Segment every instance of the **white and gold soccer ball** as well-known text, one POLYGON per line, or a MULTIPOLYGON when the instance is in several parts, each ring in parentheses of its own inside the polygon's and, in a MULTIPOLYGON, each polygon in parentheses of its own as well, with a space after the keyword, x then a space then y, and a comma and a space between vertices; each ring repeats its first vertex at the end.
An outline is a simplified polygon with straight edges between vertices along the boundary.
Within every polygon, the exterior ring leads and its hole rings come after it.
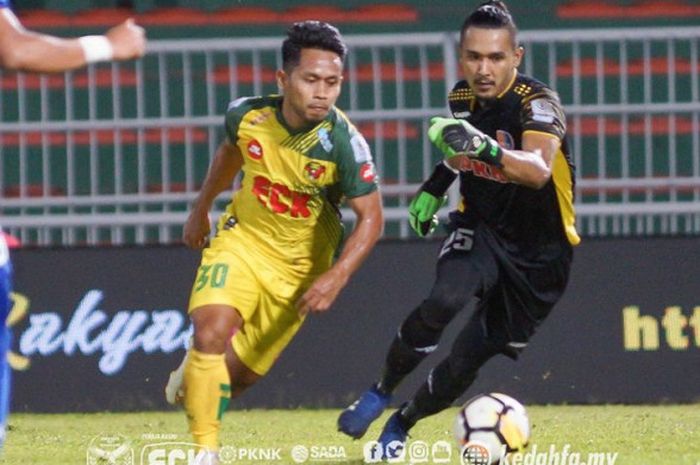
POLYGON ((490 393, 476 396, 466 402, 460 409, 454 422, 454 434, 459 447, 462 458, 462 463, 474 465, 490 465, 499 462, 502 456, 512 452, 521 451, 526 447, 530 438, 530 425, 526 410, 521 403, 509 396, 498 393, 490 393))

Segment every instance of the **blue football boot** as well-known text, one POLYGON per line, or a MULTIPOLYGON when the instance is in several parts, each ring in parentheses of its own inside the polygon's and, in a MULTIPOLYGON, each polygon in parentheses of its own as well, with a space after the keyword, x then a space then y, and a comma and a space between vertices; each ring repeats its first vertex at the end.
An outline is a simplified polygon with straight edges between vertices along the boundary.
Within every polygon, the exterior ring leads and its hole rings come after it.
POLYGON ((401 460, 405 453, 405 447, 408 434, 408 430, 400 417, 401 408, 390 416, 386 423, 378 440, 383 452, 383 460, 401 460))
POLYGON ((342 412, 338 419, 338 430, 355 439, 361 438, 366 432, 372 422, 380 416, 388 405, 391 399, 391 395, 381 393, 377 389, 375 384, 370 389, 363 393, 360 398, 342 412))

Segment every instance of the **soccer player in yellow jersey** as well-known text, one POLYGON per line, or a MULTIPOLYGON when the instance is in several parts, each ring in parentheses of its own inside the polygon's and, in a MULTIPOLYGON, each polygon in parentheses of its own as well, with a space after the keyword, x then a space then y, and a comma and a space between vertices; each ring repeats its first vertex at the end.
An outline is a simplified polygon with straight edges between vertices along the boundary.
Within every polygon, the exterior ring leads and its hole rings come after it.
POLYGON ((281 95, 237 99, 230 104, 225 119, 226 138, 219 147, 184 228, 183 238, 188 247, 205 248, 190 297, 189 312, 194 325, 193 343, 184 362, 184 379, 181 383, 174 371, 165 394, 171 396, 183 384, 184 405, 195 442, 208 450, 203 463, 216 463, 221 416, 229 401, 267 373, 309 313, 327 311, 350 278, 370 252, 383 230, 382 206, 370 150, 363 137, 342 112, 334 106, 340 93, 346 48, 336 27, 315 20, 293 24, 282 46, 283 67, 276 73, 281 95), (208 244, 210 230, 208 212, 216 195, 229 188, 240 170, 243 174, 242 185, 219 220, 216 235, 208 244), (344 198, 358 217, 336 260, 343 234, 337 205, 344 198))

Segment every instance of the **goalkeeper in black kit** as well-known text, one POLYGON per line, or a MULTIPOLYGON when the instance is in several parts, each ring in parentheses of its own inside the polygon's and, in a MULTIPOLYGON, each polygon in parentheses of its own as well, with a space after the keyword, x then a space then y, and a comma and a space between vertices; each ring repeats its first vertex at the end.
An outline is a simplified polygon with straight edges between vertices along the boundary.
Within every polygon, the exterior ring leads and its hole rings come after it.
POLYGON ((390 403, 394 389, 437 345, 444 329, 474 296, 478 300, 473 314, 457 337, 448 356, 432 369, 425 383, 388 419, 379 439, 385 459, 401 455, 409 430, 421 419, 444 410, 460 397, 474 381, 481 366, 498 353, 516 359, 563 293, 568 280, 573 246, 579 243, 573 204, 574 170, 566 139, 566 120, 558 96, 543 83, 517 72, 524 50, 518 45, 516 25, 503 2, 491 1, 481 5, 465 19, 460 36, 460 63, 465 80, 458 82, 448 96, 452 118, 432 118, 428 136, 445 156, 409 205, 410 224, 420 237, 431 233, 437 224, 437 212, 451 183, 459 177, 461 199, 456 210, 449 214, 448 235, 440 249, 435 281, 428 297, 403 320, 389 349, 382 375, 358 400, 342 412, 338 420, 339 431, 358 439, 390 403))

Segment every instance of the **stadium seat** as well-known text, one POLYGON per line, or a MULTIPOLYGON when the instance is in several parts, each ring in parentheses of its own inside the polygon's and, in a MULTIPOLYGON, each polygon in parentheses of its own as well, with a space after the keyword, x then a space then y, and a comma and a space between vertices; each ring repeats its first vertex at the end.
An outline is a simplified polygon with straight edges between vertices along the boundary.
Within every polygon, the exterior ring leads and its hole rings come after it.
MULTIPOLYGON (((95 72, 94 78, 97 87, 111 87, 113 82, 112 71, 110 68, 100 67, 95 72)), ((17 90, 18 86, 18 77, 17 73, 8 72, 1 75, 0 82, 0 89, 7 91, 17 90)), ((120 68, 119 73, 119 83, 121 87, 126 87, 135 86, 137 82, 136 73, 130 69, 120 68)), ((65 89, 65 80, 63 74, 50 74, 44 76, 46 84, 49 89, 65 89)), ((35 90, 41 88, 41 76, 34 74, 24 74, 23 88, 30 90, 35 90)), ((76 71, 73 75, 72 88, 87 88, 89 79, 87 72, 83 71, 76 71)))
MULTIPOLYGON (((585 136, 594 137, 598 136, 598 117, 582 117, 578 127, 573 120, 569 122, 569 127, 573 131, 577 131, 580 135, 585 136)), ((652 135, 669 135, 670 127, 668 116, 655 116, 651 118, 652 135)), ((604 117, 604 127, 605 135, 610 136, 619 136, 622 132, 622 124, 619 117, 604 117)), ((675 130, 676 134, 692 134, 693 129, 692 120, 686 117, 676 117, 675 124, 675 130)), ((644 135, 646 122, 643 118, 629 119, 627 131, 630 135, 644 135)))
MULTIPOLYGON (((579 63, 581 76, 589 77, 596 76, 598 70, 596 58, 582 58, 579 63)), ((652 74, 660 75, 664 75, 668 73, 668 59, 665 57, 652 57, 650 63, 650 70, 652 74)), ((604 59, 602 66, 602 71, 604 75, 611 75, 618 76, 621 71, 621 67, 618 61, 610 59, 604 59)), ((558 77, 572 77, 574 68, 573 61, 569 60, 561 63, 557 65, 556 72, 558 77)), ((644 71, 644 61, 640 59, 636 60, 630 60, 627 65, 627 75, 643 75, 644 71)), ((688 59, 677 58, 675 62, 675 72, 678 74, 690 74, 692 71, 692 64, 688 59)), ((698 65, 698 71, 700 71, 700 65, 698 65)))
MULTIPOLYGON (((33 197, 54 196, 65 196, 66 194, 62 188, 55 186, 50 186, 47 193, 45 195, 45 190, 43 184, 27 184, 25 187, 25 195, 21 197, 33 197)), ((9 185, 2 190, 2 196, 6 198, 20 198, 21 189, 21 185, 9 185)))
POLYGON ((29 29, 36 29, 60 27, 66 27, 69 25, 70 17, 61 11, 44 9, 39 9, 35 10, 29 10, 21 13, 19 17, 20 20, 24 26, 29 29))
MULTIPOLYGON (((380 123, 379 122, 382 138, 386 140, 395 140, 399 138, 399 123, 396 121, 384 121, 380 123)), ((369 122, 358 123, 358 129, 363 135, 367 139, 371 140, 377 138, 379 134, 377 127, 378 123, 369 122)), ((416 125, 408 123, 404 123, 404 138, 409 139, 415 139, 419 137, 420 132, 416 125)))
MULTIPOLYGON (((144 141, 149 144, 161 144, 161 131, 165 130, 168 141, 172 144, 183 144, 187 139, 187 128, 150 128, 145 130, 144 141)), ((96 130, 93 136, 99 145, 114 145, 116 137, 116 131, 110 130, 96 130)), ((51 132, 46 134, 49 146, 65 146, 68 140, 68 135, 64 132, 51 132)), ((192 128, 189 136, 192 143, 204 143, 208 141, 208 134, 206 130, 201 128, 192 128)), ((121 144, 136 144, 138 140, 137 130, 122 130, 119 132, 121 144)), ((2 135, 2 146, 7 147, 18 146, 22 139, 19 133, 7 133, 2 135)), ((89 145, 91 141, 91 134, 87 131, 79 131, 72 134, 72 142, 77 145, 89 145)), ((41 146, 44 140, 42 132, 27 132, 25 136, 25 143, 30 146, 41 146)))
POLYGON ((94 8, 87 10, 83 10, 71 18, 70 22, 72 26, 81 27, 108 27, 120 23, 129 18, 134 16, 134 12, 129 9, 123 8, 94 8))
POLYGON ((205 26, 209 24, 210 15, 198 9, 179 7, 174 8, 160 8, 152 10, 138 16, 137 20, 141 24, 145 26, 205 26))
POLYGON ((557 17, 564 19, 631 19, 654 18, 682 18, 700 16, 700 6, 679 0, 654 0, 640 1, 626 5, 621 5, 617 3, 597 1, 575 0, 557 7, 557 17))
POLYGON ((280 15, 280 21, 291 23, 310 19, 314 19, 334 23, 338 23, 347 22, 349 16, 349 12, 338 7, 327 5, 303 5, 289 8, 280 15))
POLYGON ((378 4, 372 5, 361 6, 351 12, 347 21, 361 23, 366 22, 370 22, 374 23, 378 22, 395 23, 399 22, 404 23, 417 22, 419 17, 418 12, 415 8, 409 5, 401 4, 378 4))
MULTIPOLYGON (((254 83, 254 68, 250 65, 238 65, 236 77, 239 83, 250 84, 254 83)), ((211 76, 214 83, 228 86, 230 77, 230 68, 227 66, 218 66, 213 72, 211 76)), ((272 83, 276 82, 275 71, 273 68, 263 66, 261 72, 262 83, 272 83)))
POLYGON ((234 24, 255 25, 276 23, 280 21, 280 14, 268 8, 262 7, 231 7, 213 12, 209 14, 209 23, 217 25, 234 24))
MULTIPOLYGON (((181 193, 188 192, 186 184, 182 182, 170 182, 167 187, 161 183, 157 183, 149 184, 146 188, 147 193, 181 193)), ((193 187, 195 190, 199 190, 199 184, 193 187)))
MULTIPOLYGON (((356 71, 358 80, 364 82, 372 82, 374 79, 374 66, 370 63, 366 63, 358 66, 356 71)), ((379 70, 381 80, 392 82, 396 81, 396 66, 392 63, 382 63, 379 70)), ((444 80, 444 64, 439 62, 433 62, 428 65, 428 78, 431 80, 444 80)), ((421 78, 421 71, 419 67, 415 67, 403 66, 403 81, 419 81, 421 78)))

